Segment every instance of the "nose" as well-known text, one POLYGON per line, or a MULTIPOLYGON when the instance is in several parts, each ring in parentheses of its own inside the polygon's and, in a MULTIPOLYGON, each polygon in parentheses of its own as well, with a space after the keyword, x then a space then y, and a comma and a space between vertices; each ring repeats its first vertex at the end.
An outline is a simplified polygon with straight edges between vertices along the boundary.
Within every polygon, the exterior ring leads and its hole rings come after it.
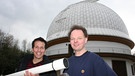
POLYGON ((78 39, 74 39, 74 42, 78 42, 78 39))
POLYGON ((40 51, 40 48, 38 46, 37 51, 40 51))

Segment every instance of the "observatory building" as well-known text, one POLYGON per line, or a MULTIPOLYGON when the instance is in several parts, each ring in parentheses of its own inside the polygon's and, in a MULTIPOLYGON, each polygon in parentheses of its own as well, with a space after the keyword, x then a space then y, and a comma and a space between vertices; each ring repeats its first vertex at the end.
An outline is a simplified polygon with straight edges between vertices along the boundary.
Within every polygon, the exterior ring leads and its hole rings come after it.
POLYGON ((86 28, 88 32, 89 36, 87 45, 86 46, 87 50, 96 53, 104 59, 108 64, 118 75, 119 76, 135 76, 135 63, 134 65, 135 60, 135 56, 131 55, 131 51, 134 46, 134 42, 130 39, 127 28, 126 27, 123 21, 119 16, 117 13, 116 13, 111 9, 104 5, 100 3, 99 4, 97 0, 87 0, 83 1, 73 4, 70 5, 59 13, 54 19, 51 24, 48 30, 47 36, 48 46, 46 54, 50 57, 50 58, 55 59, 66 57, 70 57, 72 55, 73 51, 71 47, 67 36, 68 34, 68 32, 71 26, 76 25, 80 25, 86 28))

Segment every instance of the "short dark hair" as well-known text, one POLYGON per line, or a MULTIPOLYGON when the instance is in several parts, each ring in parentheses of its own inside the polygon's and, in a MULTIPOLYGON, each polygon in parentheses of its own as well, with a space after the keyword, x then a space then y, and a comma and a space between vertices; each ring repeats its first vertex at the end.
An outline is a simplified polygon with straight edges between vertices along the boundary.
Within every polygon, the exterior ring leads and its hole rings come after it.
POLYGON ((70 30, 68 34, 68 38, 70 39, 71 32, 74 30, 82 30, 82 32, 83 32, 85 37, 89 37, 88 36, 87 30, 83 27, 79 25, 73 25, 70 30))
POLYGON ((47 41, 43 39, 45 38, 40 37, 37 38, 32 41, 32 48, 34 48, 34 44, 37 40, 38 41, 44 42, 45 46, 45 50, 47 47, 47 41))

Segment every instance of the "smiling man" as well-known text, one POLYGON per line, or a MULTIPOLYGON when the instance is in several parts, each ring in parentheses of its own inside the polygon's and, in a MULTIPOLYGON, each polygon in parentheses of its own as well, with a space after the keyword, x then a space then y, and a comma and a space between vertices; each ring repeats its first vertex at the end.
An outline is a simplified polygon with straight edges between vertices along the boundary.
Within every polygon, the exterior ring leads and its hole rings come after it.
POLYGON ((108 65, 101 57, 96 54, 89 51, 85 48, 85 46, 88 40, 88 36, 87 31, 84 27, 76 25, 74 25, 69 32, 68 36, 70 41, 71 46, 73 49, 75 54, 68 59, 69 61, 69 68, 65 69, 64 72, 65 73, 69 74, 69 76, 117 76, 116 74, 108 65))
MULTIPOLYGON (((46 51, 47 43, 42 37, 40 37, 35 39, 34 39, 32 43, 32 50, 33 54, 28 55, 23 58, 18 69, 18 71, 20 71, 32 68, 38 66, 52 62, 51 61, 51 59, 50 61, 46 55, 44 55, 46 51)), ((26 72, 24 75, 25 76, 57 76, 55 71, 47 72, 48 73, 36 74, 32 74, 31 72, 27 71, 26 72)))

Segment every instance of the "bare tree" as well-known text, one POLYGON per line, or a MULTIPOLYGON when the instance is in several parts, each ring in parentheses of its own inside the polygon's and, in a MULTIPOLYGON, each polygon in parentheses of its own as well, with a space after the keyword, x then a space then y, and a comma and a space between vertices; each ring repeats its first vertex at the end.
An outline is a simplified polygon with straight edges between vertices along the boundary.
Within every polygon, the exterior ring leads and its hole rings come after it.
POLYGON ((22 43, 22 47, 24 52, 26 52, 27 48, 26 44, 27 46, 27 40, 23 40, 22 43))

